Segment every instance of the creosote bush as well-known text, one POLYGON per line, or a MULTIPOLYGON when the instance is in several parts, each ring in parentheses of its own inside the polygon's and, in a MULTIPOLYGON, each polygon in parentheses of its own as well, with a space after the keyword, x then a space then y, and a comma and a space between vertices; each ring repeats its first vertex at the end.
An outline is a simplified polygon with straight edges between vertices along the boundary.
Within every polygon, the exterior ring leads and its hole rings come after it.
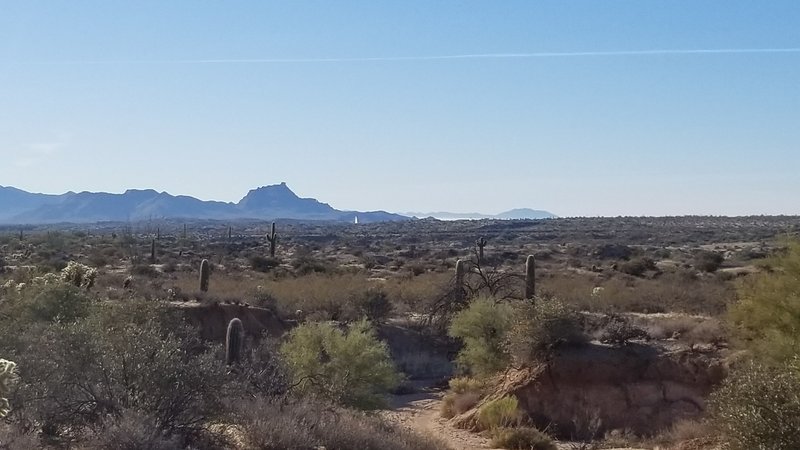
POLYGON ((499 303, 489 298, 479 298, 472 301, 467 308, 456 314, 452 321, 448 331, 449 336, 461 339, 464 345, 457 358, 458 364, 464 371, 477 376, 487 376, 504 369, 507 365, 508 358, 503 346, 506 334, 511 327, 513 308, 506 303, 499 303))
POLYGON ((738 302, 731 307, 729 315, 735 334, 745 346, 761 357, 771 362, 784 363, 800 352, 800 286, 800 242, 789 242, 786 252, 771 258, 768 262, 773 270, 753 275, 738 287, 738 302))
POLYGON ((693 265, 697 270, 710 273, 714 272, 721 266, 724 261, 723 255, 717 252, 701 250, 694 256, 693 265))
POLYGON ((736 368, 712 397, 712 416, 727 444, 735 450, 754 449, 784 450, 800 448, 800 336, 797 331, 800 327, 800 241, 788 242, 787 250, 767 262, 773 269, 753 276, 740 285, 738 302, 731 307, 729 318, 740 343, 750 350, 754 359, 736 368))
POLYGON ((751 362, 735 370, 711 398, 712 415, 723 436, 733 450, 787 450, 800 448, 800 359, 796 358, 791 363, 781 366, 769 367, 757 362, 751 362))
POLYGON ((492 431, 492 446, 510 450, 558 450, 558 447, 549 436, 535 428, 531 427, 518 427, 514 428, 499 428, 492 431))
POLYGON ((363 320, 351 325, 346 332, 329 323, 309 323, 301 325, 291 331, 287 340, 280 349, 289 371, 300 392, 317 395, 339 404, 364 409, 378 408, 385 404, 385 395, 399 383, 400 378, 395 369, 386 344, 378 340, 369 322, 363 320))
POLYGON ((549 361, 559 347, 584 344, 587 340, 581 321, 580 315, 574 310, 555 299, 540 299, 535 302, 527 302, 518 306, 515 311, 515 321, 509 332, 506 342, 506 348, 516 364, 524 366, 532 366, 549 361))
POLYGON ((267 257, 260 255, 253 255, 249 260, 251 268, 256 271, 263 272, 268 272, 272 269, 279 266, 280 262, 277 258, 267 257))
POLYGON ((238 400, 234 406, 234 422, 241 424, 241 434, 246 448, 268 450, 323 448, 333 450, 361 449, 366 450, 446 450, 451 448, 433 438, 421 436, 405 428, 389 424, 374 416, 333 406, 305 401, 300 401, 283 404, 262 398, 238 400))
POLYGON ((46 321, 72 322, 88 315, 92 300, 83 290, 69 283, 57 281, 52 283, 47 283, 41 287, 31 286, 21 292, 18 298, 19 306, 23 309, 22 314, 26 314, 35 320, 46 321))

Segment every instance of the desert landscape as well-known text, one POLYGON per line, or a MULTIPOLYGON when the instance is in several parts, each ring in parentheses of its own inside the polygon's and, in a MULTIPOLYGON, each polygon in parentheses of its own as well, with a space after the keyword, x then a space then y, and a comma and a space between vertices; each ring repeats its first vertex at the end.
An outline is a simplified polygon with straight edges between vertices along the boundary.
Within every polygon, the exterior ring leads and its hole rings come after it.
POLYGON ((0 450, 800 450, 800 2, 796 0, 401 0, 138 0, 0 0, 0 450))
POLYGON ((769 408, 787 408, 777 424, 745 401, 780 386, 797 389, 790 372, 743 385, 734 380, 790 364, 797 338, 791 322, 765 324, 759 321, 794 318, 758 288, 765 283, 785 290, 795 283, 800 217, 706 217, 443 221, 426 219, 368 224, 281 222, 156 221, 59 226, 6 227, 0 238, 2 354, 9 361, 2 395, 8 399, 2 438, 5 448, 57 447, 94 448, 536 448, 646 448, 709 449, 768 436, 783 440, 796 424, 796 397, 778 399, 769 408))

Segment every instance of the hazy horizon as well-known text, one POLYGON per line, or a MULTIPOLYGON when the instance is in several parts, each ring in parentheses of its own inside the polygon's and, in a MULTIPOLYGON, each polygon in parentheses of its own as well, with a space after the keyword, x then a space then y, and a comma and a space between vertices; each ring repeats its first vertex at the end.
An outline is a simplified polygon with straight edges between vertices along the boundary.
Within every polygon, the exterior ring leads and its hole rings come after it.
POLYGON ((301 197, 312 197, 342 210, 431 211, 496 213, 516 208, 544 209, 560 216, 638 216, 800 214, 800 147, 800 4, 794 1, 682 1, 401 2, 323 1, 207 3, 185 1, 114 4, 99 1, 49 2, 8 1, 0 20, 0 185, 46 193, 151 189, 208 200, 236 202, 252 188, 284 182, 301 197))

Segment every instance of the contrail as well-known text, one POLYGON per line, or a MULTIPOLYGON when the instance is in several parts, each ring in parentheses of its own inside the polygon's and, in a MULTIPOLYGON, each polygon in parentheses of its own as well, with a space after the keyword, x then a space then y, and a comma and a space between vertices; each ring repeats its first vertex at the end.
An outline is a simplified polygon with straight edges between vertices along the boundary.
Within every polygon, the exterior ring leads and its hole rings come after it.
POLYGON ((736 54, 777 54, 800 53, 800 47, 790 47, 788 48, 732 48, 710 49, 666 49, 644 50, 554 52, 508 53, 489 53, 413 56, 363 57, 284 58, 211 59, 142 59, 120 60, 80 60, 24 61, 6 62, 15 65, 116 65, 199 64, 275 64, 373 62, 433 61, 448 60, 560 58, 587 57, 615 57, 671 55, 713 55, 736 54))

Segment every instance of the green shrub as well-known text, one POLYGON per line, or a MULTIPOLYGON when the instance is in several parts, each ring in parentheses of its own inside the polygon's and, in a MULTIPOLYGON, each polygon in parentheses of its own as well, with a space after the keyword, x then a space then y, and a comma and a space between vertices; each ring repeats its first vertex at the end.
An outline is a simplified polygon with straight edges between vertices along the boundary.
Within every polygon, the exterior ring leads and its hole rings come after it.
POLYGON ((723 255, 717 252, 702 250, 695 254, 693 264, 696 269, 704 272, 713 273, 720 267, 724 260, 723 255))
POLYGON ((712 415, 723 436, 734 450, 749 450, 753 449, 774 450, 787 450, 800 448, 800 360, 794 359, 792 363, 777 367, 769 367, 759 363, 751 362, 733 372, 717 391, 713 393, 711 400, 712 415))
POLYGON ((345 332, 328 323, 310 323, 301 325, 291 331, 287 340, 281 348, 281 353, 284 357, 289 371, 298 389, 302 392, 320 395, 334 402, 358 408, 369 409, 380 407, 385 404, 384 395, 398 384, 399 377, 395 370, 386 344, 378 340, 368 322, 363 320, 354 324, 345 332))
POLYGON ((386 293, 382 289, 370 288, 358 297, 355 302, 359 307, 361 316, 374 323, 383 323, 392 313, 393 307, 386 293))
POLYGON ((461 339, 464 345, 457 358, 458 365, 466 371, 477 376, 487 376, 504 369, 509 361, 503 345, 506 334, 511 325, 512 309, 508 304, 496 302, 489 298, 479 298, 472 301, 468 307, 455 315, 448 330, 450 336, 461 339))
POLYGON ((738 302, 731 307, 729 317, 734 326, 734 331, 754 353, 765 359, 774 363, 784 362, 800 352, 800 290, 800 242, 791 242, 786 252, 769 260, 772 270, 754 275, 740 285, 738 292, 738 302))
POLYGON ((87 316, 92 300, 80 289, 74 285, 62 282, 47 283, 41 287, 31 286, 20 295, 23 307, 32 319, 40 321, 46 321, 71 322, 87 316))
POLYGON ((517 364, 527 366, 532 366, 549 360, 557 349, 562 346, 581 344, 587 342, 579 314, 562 303, 554 299, 522 303, 515 310, 515 322, 508 334, 506 345, 509 352, 517 364))
POLYGON ((649 270, 655 270, 656 268, 655 262, 651 259, 646 257, 637 257, 619 264, 619 270, 624 273, 638 277, 644 275, 645 272, 649 270))
POLYGON ((481 407, 478 412, 478 425, 484 430, 494 430, 499 428, 510 427, 518 425, 521 419, 521 413, 518 406, 518 401, 516 397, 510 396, 505 396, 488 402, 481 407))
POLYGON ((713 395, 711 402, 714 420, 733 449, 770 449, 779 450, 800 448, 800 333, 800 242, 789 242, 786 251, 766 261, 771 270, 752 276, 738 287, 738 301, 730 308, 729 319, 732 323, 734 333, 751 352, 755 359, 736 369, 713 395))
POLYGON ((249 261, 252 269, 256 271, 263 272, 268 272, 272 269, 280 265, 280 261, 275 258, 262 256, 260 255, 256 255, 251 257, 249 261))
POLYGON ((529 427, 519 427, 515 428, 501 428, 497 429, 492 432, 492 446, 494 447, 512 450, 557 450, 558 447, 549 436, 535 428, 529 427))
POLYGON ((74 322, 20 324, 3 322, 0 339, 4 352, 13 356, 20 366, 20 381, 13 395, 14 415, 19 412, 17 419, 40 425, 44 434, 65 439, 79 435, 84 428, 95 428, 111 416, 117 416, 125 409, 130 408, 151 413, 158 430, 168 434, 192 435, 201 429, 206 421, 219 415, 221 403, 226 391, 225 370, 220 358, 205 350, 200 342, 192 337, 188 330, 177 326, 166 328, 152 309, 138 305, 134 308, 127 304, 109 304, 91 308, 91 314, 74 322))

